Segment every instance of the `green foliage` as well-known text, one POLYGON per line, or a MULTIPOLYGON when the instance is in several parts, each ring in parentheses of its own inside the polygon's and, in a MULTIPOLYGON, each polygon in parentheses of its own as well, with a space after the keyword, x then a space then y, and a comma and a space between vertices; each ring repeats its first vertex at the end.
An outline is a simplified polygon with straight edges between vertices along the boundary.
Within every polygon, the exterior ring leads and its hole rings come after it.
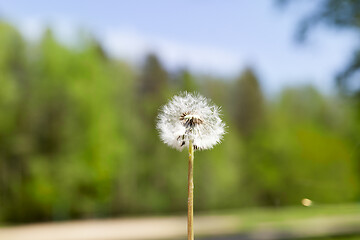
POLYGON ((155 127, 157 110, 174 93, 180 90, 197 91, 213 99, 214 103, 223 107, 223 117, 228 125, 228 132, 222 144, 209 151, 197 151, 195 161, 195 200, 196 210, 221 209, 265 205, 275 206, 298 205, 303 197, 311 198, 316 204, 345 202, 358 200, 359 174, 359 125, 355 116, 356 106, 336 97, 326 97, 310 87, 284 90, 278 97, 268 101, 264 98, 258 79, 250 69, 245 70, 235 83, 209 77, 199 77, 185 70, 175 76, 166 71, 157 57, 151 54, 146 58, 142 70, 134 69, 125 63, 109 58, 95 40, 90 38, 83 40, 81 49, 72 49, 58 43, 49 29, 44 35, 40 42, 34 46, 26 43, 15 29, 6 23, 0 23, 0 222, 14 223, 139 214, 161 214, 186 211, 187 156, 169 148, 160 142, 155 127))
POLYGON ((241 75, 237 81, 234 87, 233 98, 233 106, 234 122, 235 126, 239 129, 240 133, 247 139, 252 137, 255 132, 264 122, 264 101, 259 82, 254 72, 248 67, 241 75))
MULTIPOLYGON (((315 29, 319 25, 324 25, 324 26, 341 30, 350 30, 359 35, 360 29, 360 2, 355 0, 344 0, 340 1, 336 0, 325 0, 321 1, 314 1, 314 8, 311 12, 307 13, 298 25, 297 38, 300 41, 304 41, 307 37, 310 30, 315 29)), ((347 64, 337 75, 336 80, 339 88, 342 92, 354 94, 354 91, 357 95, 357 101, 360 102, 359 99, 360 90, 359 85, 360 55, 360 49, 358 46, 353 53, 353 55, 347 64)), ((293 0, 276 0, 281 5, 286 5, 291 2, 297 2, 293 0)))

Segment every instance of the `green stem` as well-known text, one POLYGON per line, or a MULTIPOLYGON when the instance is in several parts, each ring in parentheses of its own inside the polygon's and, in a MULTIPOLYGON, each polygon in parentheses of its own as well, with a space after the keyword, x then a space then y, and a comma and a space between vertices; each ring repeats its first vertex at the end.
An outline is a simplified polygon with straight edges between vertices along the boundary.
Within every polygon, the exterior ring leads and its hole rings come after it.
POLYGON ((193 221, 193 192, 194 188, 193 177, 193 171, 194 153, 193 142, 191 139, 189 142, 189 159, 188 178, 188 240, 194 240, 193 221))

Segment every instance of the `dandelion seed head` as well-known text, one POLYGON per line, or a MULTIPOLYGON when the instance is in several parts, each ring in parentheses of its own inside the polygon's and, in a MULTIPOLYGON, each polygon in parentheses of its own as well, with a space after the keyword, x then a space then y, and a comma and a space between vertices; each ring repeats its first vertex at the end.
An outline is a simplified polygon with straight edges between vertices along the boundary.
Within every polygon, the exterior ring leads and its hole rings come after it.
POLYGON ((225 132, 225 125, 220 117, 220 108, 212 104, 210 100, 198 94, 194 94, 186 92, 183 92, 178 95, 174 96, 168 103, 161 108, 158 117, 157 128, 159 131, 162 141, 168 145, 181 151, 184 148, 189 146, 189 141, 192 140, 195 149, 208 149, 219 143, 220 143, 225 132))

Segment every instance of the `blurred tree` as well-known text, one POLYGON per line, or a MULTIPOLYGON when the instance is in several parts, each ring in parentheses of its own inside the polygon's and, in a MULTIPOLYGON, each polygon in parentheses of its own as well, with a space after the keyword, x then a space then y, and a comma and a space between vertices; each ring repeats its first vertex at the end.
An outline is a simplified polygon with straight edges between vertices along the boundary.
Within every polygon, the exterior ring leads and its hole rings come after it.
POLYGON ((255 132, 263 123, 264 119, 264 100, 260 85, 258 80, 254 72, 251 68, 246 68, 240 76, 237 81, 234 87, 232 103, 233 107, 233 115, 234 123, 244 138, 250 138, 255 132))
POLYGON ((188 70, 184 69, 179 73, 179 80, 180 78, 181 85, 180 89, 183 91, 193 92, 198 91, 198 85, 195 80, 194 77, 188 70))
POLYGON ((286 165, 287 171, 294 176, 287 181, 289 185, 294 184, 294 188, 299 192, 294 192, 290 191, 288 201, 292 202, 299 201, 302 195, 306 195, 320 202, 324 202, 331 203, 340 202, 346 198, 349 200, 356 198, 358 181, 358 175, 356 172, 356 158, 354 154, 356 151, 356 143, 349 141, 348 134, 353 130, 353 125, 349 128, 342 127, 338 123, 350 118, 351 114, 345 104, 340 110, 337 105, 322 95, 312 87, 305 87, 294 89, 285 89, 282 93, 272 119, 271 126, 276 134, 279 141, 286 141, 291 152, 286 153, 291 155, 284 161, 291 161, 286 165), (342 192, 341 197, 331 196, 330 192, 342 192), (284 126, 292 126, 288 128, 284 129, 284 126))
MULTIPOLYGON (((344 0, 340 1, 336 0, 324 0, 316 2, 315 10, 309 14, 300 22, 297 33, 297 39, 300 41, 304 41, 308 35, 309 31, 319 24, 324 24, 329 27, 344 30, 351 30, 358 34, 360 33, 360 2, 355 0, 344 0)), ((360 61, 360 48, 354 50, 353 56, 343 70, 338 73, 336 80, 340 89, 347 92, 352 93, 356 92, 360 101, 360 83, 359 79, 360 61)), ((292 0, 276 0, 282 6, 286 5, 291 2, 296 2, 292 0)))
POLYGON ((347 136, 337 128, 333 129, 334 125, 327 122, 325 117, 335 121, 344 117, 349 118, 347 110, 343 109, 339 112, 334 112, 329 110, 338 106, 325 103, 325 98, 311 87, 297 89, 287 89, 282 92, 280 97, 273 105, 269 116, 268 127, 250 143, 247 147, 245 167, 246 178, 244 183, 249 189, 252 202, 258 205, 273 206, 294 205, 300 203, 302 198, 307 197, 321 203, 337 203, 345 200, 350 201, 356 198, 358 182, 358 175, 355 168, 356 164, 354 155, 356 144, 348 140, 347 136), (332 194, 334 192, 341 192, 341 196, 332 194))
POLYGON ((142 125, 141 134, 137 140, 139 153, 138 166, 142 166, 138 169, 137 176, 139 183, 137 187, 142 200, 137 207, 137 211, 148 212, 162 212, 169 208, 169 202, 164 199, 164 195, 169 191, 169 184, 165 180, 168 174, 165 170, 169 167, 170 162, 166 157, 168 150, 163 151, 163 146, 159 145, 159 141, 156 126, 156 118, 159 108, 165 103, 169 93, 169 75, 159 59, 155 54, 151 53, 146 56, 138 79, 137 98, 137 102, 138 116, 142 125))
MULTIPOLYGON (((28 169, 29 163, 26 161, 28 156, 32 151, 28 136, 29 130, 29 124, 26 120, 29 115, 30 80, 27 78, 28 68, 26 61, 26 48, 25 43, 19 33, 13 27, 6 23, 1 21, 0 26, 0 108, 2 113, 0 116, 0 202, 1 205, 11 202, 13 211, 15 216, 26 217, 26 207, 23 206, 23 199, 26 197, 23 191, 18 191, 18 186, 21 186, 27 179, 29 173, 28 169)), ((2 208, 3 214, 7 215, 9 208, 2 208)))
MULTIPOLYGON (((141 122, 145 127, 143 133, 145 135, 138 140, 148 141, 149 138, 155 140, 156 132, 155 125, 157 112, 159 107, 165 103, 167 94, 168 82, 168 74, 155 54, 150 54, 146 56, 144 64, 139 78, 137 84, 137 108, 141 117, 141 122)), ((147 144, 144 142, 144 144, 140 144, 145 148, 143 150, 151 154, 153 146, 153 144, 147 144)), ((153 143, 155 141, 150 141, 153 143)))
MULTIPOLYGON (((310 30, 315 28, 318 24, 323 24, 328 27, 340 30, 348 30, 360 35, 360 1, 352 0, 344 0, 340 1, 336 0, 323 0, 317 2, 314 10, 310 13, 300 22, 297 33, 298 40, 303 41, 305 40, 310 30)), ((356 116, 358 123, 360 120, 360 47, 358 46, 354 51, 352 56, 345 67, 339 71, 336 77, 336 83, 341 93, 350 95, 355 103, 354 109, 355 109, 357 116, 356 116)), ((278 3, 283 6, 295 1, 291 0, 278 0, 278 3)), ((355 136, 360 134, 359 128, 354 128, 355 136)), ((360 138, 356 137, 352 139, 359 144, 360 138)), ((360 151, 356 152, 357 158, 360 159, 360 151)), ((357 169, 360 169, 360 161, 358 161, 357 169)))
POLYGON ((164 91, 167 87, 168 83, 168 75, 166 71, 155 54, 151 53, 151 54, 147 55, 145 61, 141 75, 139 79, 138 91, 141 98, 145 98, 156 100, 160 98, 164 97, 164 91))
POLYGON ((222 106, 222 110, 228 111, 232 111, 234 109, 228 110, 228 106, 228 102, 231 96, 232 95, 228 93, 231 92, 231 86, 229 86, 228 82, 221 78, 216 78, 211 76, 205 75, 207 76, 199 76, 199 85, 201 90, 201 94, 202 94, 211 99, 216 105, 221 106, 222 106))

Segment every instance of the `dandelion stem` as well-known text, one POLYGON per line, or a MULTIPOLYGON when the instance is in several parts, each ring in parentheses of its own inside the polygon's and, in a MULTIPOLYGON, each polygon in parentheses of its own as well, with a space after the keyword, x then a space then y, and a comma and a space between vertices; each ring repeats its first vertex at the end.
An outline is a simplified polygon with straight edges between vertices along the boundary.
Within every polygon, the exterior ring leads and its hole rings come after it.
POLYGON ((191 139, 189 142, 189 159, 188 178, 188 240, 194 240, 193 221, 193 192, 194 188, 193 177, 193 171, 194 153, 193 142, 191 139))

